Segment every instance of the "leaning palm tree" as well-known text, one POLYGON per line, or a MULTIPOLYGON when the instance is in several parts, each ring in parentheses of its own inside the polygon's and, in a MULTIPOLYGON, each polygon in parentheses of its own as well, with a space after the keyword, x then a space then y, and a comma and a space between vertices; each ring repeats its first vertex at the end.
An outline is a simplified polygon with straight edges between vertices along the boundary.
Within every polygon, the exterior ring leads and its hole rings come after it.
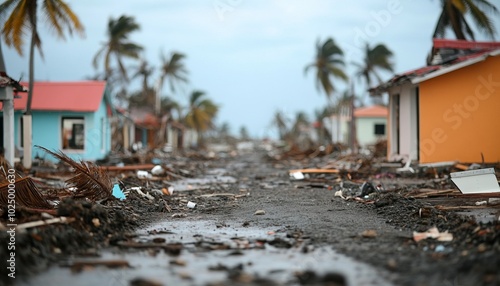
POLYGON ((112 58, 114 57, 121 77, 126 81, 128 81, 128 74, 123 62, 123 58, 126 57, 132 59, 139 59, 140 53, 143 49, 143 47, 130 41, 129 37, 131 33, 140 29, 140 26, 135 21, 134 17, 122 15, 117 19, 109 18, 107 34, 108 37, 107 42, 103 43, 101 48, 94 57, 93 62, 94 68, 98 68, 99 64, 98 63, 100 59, 104 56, 105 79, 109 78, 113 70, 111 63, 112 58))
POLYGON ((274 115, 271 124, 275 126, 278 130, 279 138, 281 140, 286 140, 287 136, 289 132, 288 127, 288 120, 284 114, 281 111, 277 110, 274 115))
MULTIPOLYGON (((331 77, 337 78, 343 81, 347 81, 348 77, 343 70, 345 64, 343 58, 343 50, 336 44, 332 38, 329 38, 322 44, 318 41, 316 45, 316 58, 314 62, 305 67, 305 74, 311 68, 316 68, 316 86, 319 90, 320 85, 326 94, 329 105, 333 106, 333 102, 332 95, 335 90, 331 77)), ((332 120, 332 126, 333 124, 333 118, 332 120)))
POLYGON ((472 40, 476 39, 474 33, 471 27, 467 21, 467 15, 473 21, 478 29, 492 39, 494 39, 496 32, 493 20, 487 13, 491 13, 491 16, 498 14, 498 10, 494 4, 487 0, 441 0, 441 8, 442 10, 435 28, 433 36, 435 38, 444 38, 447 28, 451 28, 457 39, 466 40, 468 36, 472 40))
POLYGON ((188 82, 187 75, 187 71, 185 65, 183 61, 186 55, 177 52, 173 52, 168 60, 162 52, 161 57, 161 64, 160 71, 161 71, 159 87, 161 91, 163 87, 164 82, 168 79, 171 91, 171 92, 175 92, 175 87, 180 83, 184 83, 188 82))
POLYGON ((198 145, 203 147, 203 133, 213 126, 213 121, 219 109, 219 108, 212 100, 208 99, 203 91, 193 91, 190 96, 189 101, 189 107, 188 112, 185 118, 185 121, 188 126, 196 130, 198 134, 198 145))
MULTIPOLYGON (((25 34, 30 36, 29 56, 29 82, 28 95, 25 115, 27 117, 22 121, 28 129, 31 125, 31 109, 33 93, 34 79, 34 68, 35 46, 39 51, 43 58, 42 43, 38 31, 38 8, 40 8, 42 18, 56 33, 59 38, 65 39, 65 29, 70 35, 74 31, 84 36, 84 28, 77 16, 70 8, 66 2, 62 0, 5 0, 0 6, 0 19, 6 18, 2 31, 5 42, 9 47, 13 46, 20 55, 23 55, 24 38, 25 34)), ((31 167, 31 144, 24 144, 24 148, 25 152, 23 161, 23 165, 27 168, 31 167)), ((31 142, 31 130, 25 129, 30 135, 29 142, 31 142)))
POLYGON ((328 98, 329 98, 335 90, 331 77, 337 78, 347 82, 347 77, 343 70, 344 65, 343 52, 341 48, 337 46, 333 39, 329 38, 322 44, 318 41, 316 45, 316 57, 314 62, 306 66, 304 72, 306 73, 311 68, 315 68, 316 72, 316 86, 319 90, 320 85, 328 98))
POLYGON ((160 76, 157 82, 156 91, 156 113, 160 113, 160 97, 161 91, 166 80, 168 80, 170 87, 171 92, 175 92, 175 87, 180 83, 184 83, 188 82, 187 75, 187 71, 184 64, 183 60, 186 56, 184 54, 173 52, 168 60, 162 52, 160 55, 161 61, 160 72, 160 76))
POLYGON ((365 46, 363 63, 353 63, 358 69, 356 75, 362 79, 363 79, 367 86, 368 89, 373 84, 375 79, 378 84, 382 83, 382 79, 380 75, 379 71, 393 72, 393 63, 391 60, 393 53, 383 44, 379 44, 372 48, 366 42, 365 46))

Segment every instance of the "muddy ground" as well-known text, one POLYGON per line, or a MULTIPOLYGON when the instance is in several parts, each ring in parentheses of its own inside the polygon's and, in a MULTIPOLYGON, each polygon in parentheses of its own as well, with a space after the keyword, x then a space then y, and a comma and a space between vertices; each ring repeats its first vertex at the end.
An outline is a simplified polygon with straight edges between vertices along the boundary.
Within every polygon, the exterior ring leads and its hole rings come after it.
MULTIPOLYGON (((169 164, 172 170, 183 169, 183 179, 173 182, 139 180, 133 176, 125 178, 119 174, 113 174, 115 179, 120 177, 125 190, 140 185, 143 193, 150 193, 152 201, 132 190, 125 201, 113 199, 97 203, 67 200, 60 203, 56 216, 76 217, 75 222, 31 228, 23 232, 16 232, 16 279, 7 278, 6 265, 8 233, 3 230, 0 235, 1 285, 168 285, 500 285, 500 225, 496 216, 499 209, 492 207, 466 212, 438 210, 435 205, 474 205, 475 201, 454 198, 416 199, 407 196, 413 189, 424 188, 444 189, 452 187, 442 173, 438 178, 425 175, 406 175, 375 172, 371 174, 318 175, 305 182, 290 179, 288 169, 317 166, 329 158, 318 158, 305 162, 272 160, 261 151, 210 160, 199 158, 184 159, 165 158, 162 164, 169 164), (438 241, 431 239, 414 242, 413 231, 422 232, 434 226, 441 232, 447 231, 453 234, 453 241, 438 241), (385 188, 355 200, 362 182, 375 180, 385 188), (160 192, 168 183, 176 189, 170 197, 160 192), (353 198, 347 200, 335 195, 338 190, 353 198), (195 208, 185 207, 189 201, 197 203, 195 208), (104 260, 108 266, 99 266, 104 260)), ((18 210, 18 223, 40 219, 41 214, 18 210)), ((7 224, 5 211, 2 215, 2 223, 7 224)))

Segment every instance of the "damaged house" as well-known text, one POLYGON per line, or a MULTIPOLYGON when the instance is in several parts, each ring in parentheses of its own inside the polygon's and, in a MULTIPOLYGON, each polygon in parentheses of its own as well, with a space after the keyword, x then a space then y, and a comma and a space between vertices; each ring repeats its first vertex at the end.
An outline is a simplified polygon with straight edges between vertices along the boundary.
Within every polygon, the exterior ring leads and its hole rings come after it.
POLYGON ((472 42, 461 40, 434 39, 427 66, 396 75, 386 82, 370 90, 371 94, 387 93, 389 97, 388 137, 388 160, 408 159, 422 163, 430 163, 447 161, 474 162, 483 162, 490 163, 500 161, 500 137, 497 133, 500 128, 500 113, 498 109, 500 105, 500 42, 472 42))
MULTIPOLYGON (((56 149, 64 151, 71 158, 93 161, 104 158, 111 151, 111 138, 110 125, 112 114, 112 110, 105 81, 80 81, 76 82, 34 82, 32 105, 33 130, 32 137, 33 145, 39 145, 52 150, 56 149)), ((26 108, 27 100, 27 93, 14 99, 14 127, 15 131, 14 140, 18 157, 22 155, 23 141, 22 115, 26 108)), ((44 156, 45 152, 33 149, 33 157, 44 156)), ((22 83, 25 87, 28 83, 22 83)))

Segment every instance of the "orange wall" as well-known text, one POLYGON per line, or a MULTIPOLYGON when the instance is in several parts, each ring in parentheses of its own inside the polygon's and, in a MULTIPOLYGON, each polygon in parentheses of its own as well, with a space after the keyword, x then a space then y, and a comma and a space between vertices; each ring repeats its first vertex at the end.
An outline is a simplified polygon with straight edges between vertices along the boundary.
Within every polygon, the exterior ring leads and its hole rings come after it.
POLYGON ((485 162, 500 162, 500 56, 488 58, 484 61, 437 77, 420 83, 420 162, 425 163, 445 161, 481 162, 481 153, 483 153, 485 162))

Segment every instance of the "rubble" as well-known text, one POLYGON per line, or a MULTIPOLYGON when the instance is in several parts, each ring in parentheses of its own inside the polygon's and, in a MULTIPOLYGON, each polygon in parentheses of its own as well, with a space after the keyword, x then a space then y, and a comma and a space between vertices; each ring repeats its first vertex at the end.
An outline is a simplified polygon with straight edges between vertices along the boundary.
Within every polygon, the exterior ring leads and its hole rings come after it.
MULTIPOLYGON (((137 163, 106 166, 74 161, 57 152, 47 151, 64 162, 65 166, 40 168, 30 174, 19 174, 15 181, 20 190, 19 203, 16 209, 19 233, 25 238, 18 243, 24 250, 18 253, 25 273, 40 270, 34 266, 37 260, 49 261, 58 255, 97 255, 106 248, 124 252, 142 251, 150 256, 168 254, 167 267, 188 268, 192 262, 184 257, 188 253, 207 253, 211 251, 229 251, 227 257, 245 257, 250 250, 274 251, 288 248, 306 254, 323 242, 360 259, 371 260, 395 273, 407 273, 410 263, 407 257, 420 255, 431 261, 452 257, 454 262, 464 264, 476 262, 479 257, 495 257, 500 250, 498 242, 499 234, 498 207, 489 201, 497 194, 462 194, 451 181, 453 171, 478 170, 476 165, 458 162, 428 165, 388 162, 371 154, 349 154, 328 150, 301 153, 295 149, 280 155, 264 156, 273 169, 253 174, 240 162, 233 167, 238 176, 234 178, 220 170, 207 174, 212 165, 224 166, 224 159, 193 152, 183 157, 164 158, 156 154, 137 163), (181 227, 190 221, 202 220, 208 216, 231 218, 231 222, 220 220, 212 227, 222 233, 231 225, 241 226, 240 233, 229 241, 222 241, 201 235, 177 241, 168 236, 176 233, 173 229, 159 230, 149 233, 150 237, 138 237, 136 231, 153 221, 173 221, 181 227), (368 210, 402 233, 388 246, 385 241, 389 234, 378 228, 365 227, 357 231, 349 231, 350 227, 366 218, 327 226, 341 234, 329 239, 324 229, 313 231, 316 220, 329 220, 348 209, 368 210), (282 225, 287 231, 270 227, 278 215, 291 218, 289 223, 306 216, 308 230, 291 230, 293 225, 282 225), (252 237, 244 232, 263 224, 267 227, 260 238, 252 237), (302 200, 298 207, 291 209, 286 202, 296 195, 302 200), (473 215, 478 212, 488 215, 488 221, 482 222, 473 215), (242 212, 235 212, 249 201, 255 202, 242 212), (308 218, 308 212, 312 210, 319 213, 308 218), (290 191, 284 195, 279 193, 283 188, 290 191), (261 205, 259 199, 273 204, 261 205), (265 194, 255 199, 254 193, 265 194)), ((248 266, 214 263, 210 270, 227 272, 226 283, 259 283, 265 279, 254 274, 248 266)), ((305 270, 297 272, 292 281, 296 283, 347 283, 343 275, 305 270)), ((102 266, 110 268, 132 268, 130 260, 108 260, 101 257, 94 260, 75 260, 67 266, 78 272, 102 266)), ((0 176, 0 205, 5 208, 5 184, 0 176)), ((130 283, 161 283, 147 277, 129 279, 130 283)), ((195 281, 197 276, 186 270, 183 275, 176 272, 179 277, 195 281)), ((497 175, 498 166, 492 166, 493 175, 497 175)), ((5 229, 5 209, 1 221, 5 229)))

